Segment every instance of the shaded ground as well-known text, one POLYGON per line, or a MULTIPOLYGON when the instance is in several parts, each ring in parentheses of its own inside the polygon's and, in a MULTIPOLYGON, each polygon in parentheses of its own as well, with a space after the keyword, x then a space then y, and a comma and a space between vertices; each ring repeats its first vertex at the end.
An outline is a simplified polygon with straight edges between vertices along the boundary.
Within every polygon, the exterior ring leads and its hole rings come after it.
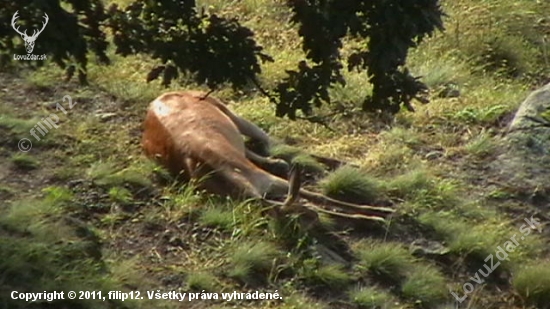
MULTIPOLYGON (((84 88, 71 83, 53 87, 40 88, 15 75, 2 73, 0 77, 2 110, 13 119, 32 120, 19 131, 3 126, 4 138, 0 154, 3 158, 0 171, 4 210, 8 205, 26 198, 44 196, 43 188, 59 187, 68 189, 72 194, 70 210, 67 215, 92 228, 100 239, 103 259, 111 266, 132 269, 122 280, 129 289, 200 290, 209 284, 199 281, 190 287, 192 273, 207 271, 209 275, 203 281, 216 280, 210 288, 219 291, 279 290, 290 294, 303 293, 319 301, 341 308, 358 308, 346 297, 346 292, 334 288, 335 281, 347 284, 349 279, 336 279, 329 274, 329 279, 306 273, 303 262, 296 263, 311 254, 322 254, 326 248, 335 245, 334 239, 320 237, 307 240, 310 249, 295 252, 279 261, 279 274, 267 280, 263 275, 241 280, 229 274, 227 253, 233 245, 262 237, 275 240, 288 234, 275 235, 268 221, 257 221, 247 238, 239 238, 235 227, 227 229, 205 225, 198 207, 206 202, 199 197, 191 198, 177 186, 163 180, 162 173, 148 167, 139 150, 139 125, 146 101, 130 106, 93 87, 84 88), (33 141, 28 131, 40 118, 55 111, 55 104, 67 93, 78 103, 63 120, 58 130, 51 131, 41 143, 35 143, 28 153, 31 163, 13 158, 20 155, 16 142, 25 136, 33 141)), ((361 223, 354 225, 355 232, 337 231, 344 248, 366 239, 377 241, 401 243, 425 263, 431 264, 448 279, 459 284, 466 281, 480 266, 480 260, 486 256, 483 249, 474 254, 452 249, 453 237, 449 238, 435 226, 418 219, 414 205, 407 206, 407 200, 420 197, 394 192, 389 188, 386 199, 405 211, 394 219, 387 230, 382 227, 367 228, 361 223)), ((497 208, 506 212, 509 219, 521 221, 522 217, 541 214, 536 202, 519 189, 502 187, 487 174, 486 162, 490 162, 496 154, 473 159, 470 155, 458 154, 438 158, 443 164, 441 172, 463 180, 469 198, 477 196, 488 209, 497 208), (486 200, 487 191, 501 193, 486 200)), ((482 308, 521 308, 510 287, 511 273, 506 269, 496 274, 475 299, 475 306, 482 308)), ((346 267, 358 285, 375 285, 410 302, 414 299, 402 293, 402 283, 365 275, 359 263, 354 262, 346 267)), ((453 207, 454 199, 435 201, 426 196, 418 204, 444 213, 453 207)), ((444 287, 445 295, 420 296, 429 308, 452 300, 444 287)), ((417 146, 418 153, 424 156, 445 148, 417 146)), ((281 249, 293 252, 296 242, 279 241, 281 249)), ((421 179, 416 181, 435 198, 442 198, 421 179)), ((210 307, 214 301, 189 303, 193 308, 210 307)), ((237 306, 258 308, 259 302, 239 301, 237 306)), ((277 302, 264 302, 261 307, 278 307, 277 302)), ((440 284, 437 278, 425 283, 427 287, 440 284)), ((547 248, 549 234, 545 229, 543 238, 547 248)), ((500 121, 493 129, 504 130, 500 121)), ((247 207, 231 204, 222 207, 247 207)), ((546 249, 540 255, 548 255, 546 249)))

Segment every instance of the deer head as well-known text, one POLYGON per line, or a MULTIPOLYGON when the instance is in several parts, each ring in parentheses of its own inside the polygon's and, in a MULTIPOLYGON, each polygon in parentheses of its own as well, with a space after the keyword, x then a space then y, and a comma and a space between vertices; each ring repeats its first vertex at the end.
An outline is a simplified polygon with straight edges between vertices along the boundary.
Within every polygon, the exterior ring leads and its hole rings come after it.
POLYGON ((16 11, 12 18, 11 24, 14 29, 17 33, 21 35, 22 39, 24 40, 25 46, 27 53, 31 54, 33 50, 35 45, 35 41, 40 33, 43 31, 49 20, 48 16, 45 12, 43 18, 44 16, 45 21, 43 23, 42 30, 41 28, 38 32, 37 29, 33 30, 33 34, 31 36, 27 35, 26 30, 23 32, 19 31, 19 27, 15 25, 16 19, 20 16, 16 16, 18 15, 18 11, 16 11))

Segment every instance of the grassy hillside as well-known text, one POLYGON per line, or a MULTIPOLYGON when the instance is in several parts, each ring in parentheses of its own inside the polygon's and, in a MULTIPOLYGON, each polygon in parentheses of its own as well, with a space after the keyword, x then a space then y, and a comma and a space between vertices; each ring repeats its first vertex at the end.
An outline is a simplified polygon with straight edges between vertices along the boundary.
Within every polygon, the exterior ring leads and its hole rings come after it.
MULTIPOLYGON (((409 64, 414 74, 421 75, 431 89, 431 104, 416 106, 416 113, 401 112, 392 124, 358 112, 363 97, 371 91, 366 76, 353 72, 347 74, 348 85, 330 90, 334 100, 351 111, 332 120, 333 131, 319 125, 275 118, 273 106, 262 95, 221 90, 213 94, 232 102, 231 108, 261 126, 273 136, 306 152, 334 157, 358 165, 360 169, 342 168, 319 182, 318 189, 337 196, 347 189, 373 203, 388 204, 399 211, 386 227, 363 223, 348 229, 327 219, 323 221, 343 243, 301 229, 295 217, 278 221, 261 215, 260 204, 248 201, 232 201, 197 193, 191 187, 173 182, 164 171, 144 158, 140 148, 140 127, 147 104, 164 90, 157 83, 145 84, 145 75, 155 63, 143 56, 120 58, 112 54, 113 66, 90 65, 90 86, 63 81, 63 72, 51 63, 36 71, 0 72, 0 308, 163 308, 550 308, 550 230, 542 224, 541 229, 532 229, 523 221, 534 216, 544 222, 549 215, 526 199, 532 192, 500 185, 484 169, 498 154, 496 142, 521 101, 550 76, 549 16, 550 2, 523 0, 444 1, 447 31, 430 38, 410 54, 409 64), (143 300, 110 301, 88 300, 28 303, 9 297, 12 290, 27 292, 84 290, 140 292, 143 300), (147 300, 146 291, 187 292, 278 292, 282 300, 254 300, 147 300), (61 124, 37 141, 29 134, 32 127, 52 112, 59 116, 61 124), (346 264, 327 254, 327 246, 348 247, 355 261, 346 264), (517 247, 501 262, 496 252, 516 236, 517 247), (479 273, 490 254, 499 266, 486 277, 479 273), (24 153, 17 148, 22 137, 32 141, 32 149, 24 153), (460 299, 471 286, 473 291, 459 304, 451 291, 460 299), (75 105, 71 109, 63 96, 70 95, 75 105), (66 109, 66 114, 55 107, 57 102, 66 109)), ((279 0, 203 1, 199 4, 209 11, 240 17, 276 61, 265 65, 262 82, 270 86, 302 57, 299 38, 287 22, 288 12, 279 0)), ((203 89, 182 79, 180 85, 173 84, 170 89, 203 89)))

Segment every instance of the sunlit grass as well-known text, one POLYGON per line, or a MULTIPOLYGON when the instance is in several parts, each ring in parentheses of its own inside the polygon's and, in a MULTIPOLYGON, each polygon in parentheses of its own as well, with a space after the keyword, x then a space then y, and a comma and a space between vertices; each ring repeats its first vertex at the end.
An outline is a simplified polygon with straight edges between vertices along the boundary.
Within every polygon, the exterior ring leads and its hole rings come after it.
MULTIPOLYGON (((329 195, 342 198, 387 199, 399 212, 388 231, 359 235, 365 240, 355 243, 353 230, 339 231, 334 220, 331 230, 348 241, 355 257, 346 267, 324 261, 321 237, 300 225, 297 216, 273 220, 264 214, 261 203, 208 198, 193 185, 174 182, 162 169, 143 163, 137 139, 146 105, 163 91, 205 88, 180 80, 164 90, 157 82, 144 83, 147 72, 156 64, 142 54, 123 58, 108 50, 114 64, 110 66, 88 65, 91 88, 74 90, 85 97, 102 93, 111 101, 97 104, 115 104, 120 120, 104 123, 94 116, 96 109, 73 116, 71 121, 36 144, 31 153, 19 154, 16 144, 22 138, 30 138, 29 131, 41 117, 14 109, 7 100, 0 108, 0 142, 5 160, 13 169, 0 166, 2 179, 9 179, 15 173, 33 173, 36 177, 56 175, 55 185, 44 182, 45 190, 29 189, 24 182, 10 182, 0 187, 0 194, 18 202, 0 209, 0 272, 10 288, 67 290, 79 286, 118 290, 142 287, 161 289, 168 282, 192 291, 246 290, 253 288, 278 290, 284 301, 250 305, 259 308, 332 308, 342 303, 360 308, 450 308, 448 284, 461 284, 465 263, 480 263, 519 231, 520 224, 504 212, 500 202, 522 208, 511 188, 485 188, 468 183, 469 171, 462 170, 465 162, 485 163, 497 152, 498 136, 502 120, 511 115, 530 90, 530 84, 513 74, 548 69, 536 48, 543 47, 541 34, 533 27, 549 4, 543 1, 442 1, 447 12, 446 33, 429 38, 410 54, 408 67, 430 87, 430 105, 415 104, 416 113, 399 113, 395 122, 382 126, 368 116, 352 115, 372 89, 366 73, 344 72, 348 84, 329 90, 334 103, 347 107, 349 115, 335 117, 329 121, 334 132, 321 125, 275 117, 273 103, 255 91, 240 92, 222 88, 213 93, 231 102, 228 106, 290 146, 277 145, 271 154, 317 167, 306 153, 328 156, 360 165, 360 169, 342 168, 319 185, 329 195), (413 255, 409 247, 412 236, 440 242, 446 252, 441 261, 413 255), (103 213, 82 211, 93 207, 98 199, 107 199, 109 205, 135 205, 135 212, 123 212, 114 207, 103 213), (82 231, 99 237, 105 246, 79 238, 82 231), (68 156, 62 164, 49 158, 50 146, 59 150, 53 157, 68 156), (449 88, 458 90, 453 97, 442 95, 449 88), (19 198, 28 194, 41 196, 39 200, 19 198), (69 137, 68 142, 57 139, 56 133, 69 137), (87 218, 75 228, 75 218, 87 218), (484 197, 492 198, 499 203, 486 203, 484 197), (157 182, 153 175, 160 176, 166 183, 157 182)), ((268 90, 303 58, 299 39, 287 19, 289 15, 282 2, 262 0, 231 1, 203 0, 198 3, 209 12, 237 17, 255 31, 257 39, 276 62, 264 64, 260 81, 268 90)), ((498 286, 499 295, 541 308, 548 303, 546 235, 531 232, 498 270, 512 272, 511 283, 498 286)), ((68 91, 60 70, 49 64, 23 78, 30 91, 68 91)), ((478 290, 485 304, 472 300, 468 308, 493 306, 490 287, 478 290)), ((166 306, 157 302, 127 303, 130 308, 158 308, 166 306)), ((11 308, 21 308, 25 304, 0 297, 11 308)), ((82 308, 103 308, 103 303, 82 303, 82 308)), ((224 307, 244 307, 250 304, 234 303, 224 307)), ((106 1, 129 5, 129 0, 106 1)), ((51 304, 66 307, 72 304, 51 304)))

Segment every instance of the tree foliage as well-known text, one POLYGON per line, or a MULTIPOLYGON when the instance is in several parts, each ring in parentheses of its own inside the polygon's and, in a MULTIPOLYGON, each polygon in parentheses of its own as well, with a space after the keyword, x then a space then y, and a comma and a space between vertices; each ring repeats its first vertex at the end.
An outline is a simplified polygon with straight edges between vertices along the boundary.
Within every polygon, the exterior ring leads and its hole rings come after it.
POLYGON ((404 66, 409 48, 414 47, 427 35, 431 34, 436 28, 443 30, 442 17, 443 13, 437 0, 379 0, 375 1, 343 0, 287 0, 293 12, 292 21, 299 25, 299 34, 303 39, 303 48, 307 58, 315 64, 311 67, 302 61, 298 66, 298 71, 290 71, 288 76, 277 88, 281 102, 277 111, 279 115, 288 115, 293 119, 298 108, 306 114, 311 114, 311 105, 305 103, 313 101, 317 107, 323 101, 330 102, 326 89, 333 83, 345 84, 341 74, 342 64, 341 53, 342 41, 347 35, 366 41, 365 48, 356 50, 347 58, 348 70, 356 69, 366 70, 374 89, 372 95, 364 100, 363 110, 384 110, 397 113, 402 103, 411 111, 411 98, 418 98, 424 102, 418 95, 426 89, 424 84, 410 74, 404 66))
MULTIPOLYGON (((86 66, 88 62, 88 52, 94 53, 100 63, 109 63, 106 51, 108 44, 105 33, 101 29, 101 25, 107 18, 103 4, 101 0, 51 0, 45 1, 17 0, 7 1, 3 0, 0 9, 0 65, 8 65, 14 54, 22 55, 26 53, 22 40, 13 40, 19 36, 12 27, 11 22, 14 13, 18 11, 20 18, 16 21, 22 31, 26 30, 30 34, 35 29, 41 29, 44 13, 48 14, 49 22, 37 39, 33 54, 46 54, 54 62, 62 68, 66 69, 70 78, 77 70, 79 79, 83 84, 86 80, 86 66)), ((37 66, 43 65, 44 61, 18 61, 24 65, 37 66)))
MULTIPOLYGON (((235 88, 245 87, 253 80, 259 87, 257 77, 261 72, 261 61, 273 61, 255 41, 253 31, 239 24, 236 18, 224 18, 198 10, 194 0, 136 0, 124 8, 113 5, 106 11, 100 0, 50 0, 46 1, 10 0, 0 10, 0 49, 5 63, 11 53, 25 53, 22 44, 14 44, 15 31, 11 30, 10 20, 15 11, 20 10, 24 27, 36 28, 44 11, 50 15, 50 23, 38 41, 36 49, 51 55, 56 63, 72 72, 78 67, 80 80, 84 81, 88 50, 97 55, 102 62, 107 63, 105 29, 112 33, 116 52, 124 56, 141 53, 149 55, 159 63, 147 76, 147 82, 159 78, 165 86, 183 74, 193 77, 196 82, 205 84, 214 89, 228 82, 235 88)), ((270 91, 263 91, 277 104, 276 115, 295 119, 298 111, 311 116, 314 108, 330 102, 329 89, 335 84, 346 84, 342 72, 347 62, 347 69, 365 71, 373 85, 372 95, 364 99, 363 110, 380 110, 397 113, 402 105, 412 111, 411 99, 416 98, 424 102, 421 96, 426 87, 418 78, 412 76, 405 67, 408 50, 437 29, 443 30, 442 13, 438 0, 287 0, 286 4, 292 9, 291 22, 297 24, 305 57, 270 91), (344 60, 341 53, 344 39, 350 37, 363 43, 344 60)))
POLYGON ((158 59, 161 64, 152 70, 147 77, 148 82, 162 76, 162 84, 168 86, 173 79, 178 77, 181 72, 188 73, 193 76, 196 82, 206 84, 212 88, 227 82, 237 88, 244 87, 250 78, 262 72, 258 59, 271 60, 269 56, 262 53, 262 48, 256 44, 253 38, 253 32, 247 28, 240 26, 236 19, 227 19, 221 18, 216 15, 207 15, 203 12, 197 13, 195 1, 166 0, 162 1, 137 0, 122 11, 115 4, 109 9, 111 18, 109 24, 113 31, 117 52, 125 56, 130 54, 143 53, 151 55, 154 59, 158 59))

